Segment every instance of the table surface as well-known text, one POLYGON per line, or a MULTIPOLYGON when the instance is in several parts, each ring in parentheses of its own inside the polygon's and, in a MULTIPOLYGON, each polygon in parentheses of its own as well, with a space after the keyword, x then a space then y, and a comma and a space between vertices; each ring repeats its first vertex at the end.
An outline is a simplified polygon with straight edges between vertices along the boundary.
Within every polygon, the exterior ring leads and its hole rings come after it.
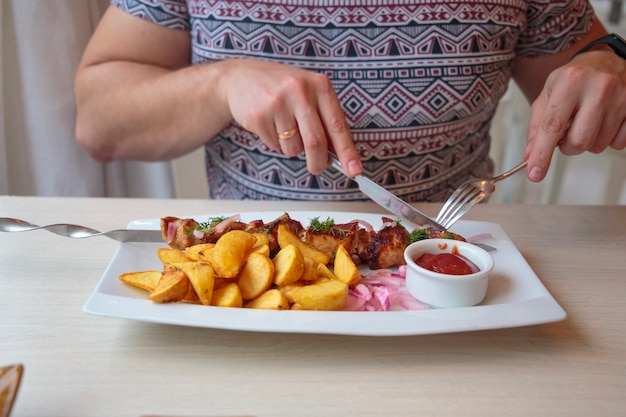
MULTIPOLYGON (((560 206, 478 205, 465 218, 499 223, 553 296, 568 314, 565 321, 525 327, 432 335, 380 337, 250 332, 186 327, 93 316, 82 312, 82 306, 95 288, 119 243, 103 237, 75 241, 43 231, 22 233, 0 233, 0 365, 24 364, 24 376, 12 416, 113 416, 136 417, 148 415, 221 416, 497 416, 626 416, 626 263, 626 206, 560 206)), ((21 218, 39 224, 72 222, 103 230, 122 228, 134 219, 251 211, 341 211, 383 213, 371 203, 303 203, 191 200, 104 199, 1 196, 0 216, 21 218)), ((416 206, 433 215, 440 206, 424 204, 416 206)))

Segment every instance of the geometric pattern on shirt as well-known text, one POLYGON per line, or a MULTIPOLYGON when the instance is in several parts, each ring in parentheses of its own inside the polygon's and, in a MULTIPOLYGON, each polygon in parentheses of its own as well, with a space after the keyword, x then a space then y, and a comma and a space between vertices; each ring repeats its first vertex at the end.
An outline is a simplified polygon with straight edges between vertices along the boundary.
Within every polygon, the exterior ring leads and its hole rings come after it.
MULTIPOLYGON (((401 3, 396 0, 359 1, 349 0, 270 0, 259 2, 229 0, 113 0, 114 4, 140 17, 165 26, 189 30, 192 42, 192 62, 196 64, 243 56, 280 62, 325 74, 332 83, 343 108, 364 164, 365 174, 409 201, 445 199, 458 183, 470 176, 490 174, 488 129, 499 99, 508 85, 511 60, 516 56, 538 56, 562 49, 578 39, 589 27, 592 14, 586 0, 521 1, 509 0, 474 1, 452 0, 401 3)), ((206 144, 207 170, 213 198, 296 199, 351 199, 363 197, 345 177, 328 172, 318 177, 309 175, 303 158, 287 158, 267 148, 256 136, 234 123, 206 144)))

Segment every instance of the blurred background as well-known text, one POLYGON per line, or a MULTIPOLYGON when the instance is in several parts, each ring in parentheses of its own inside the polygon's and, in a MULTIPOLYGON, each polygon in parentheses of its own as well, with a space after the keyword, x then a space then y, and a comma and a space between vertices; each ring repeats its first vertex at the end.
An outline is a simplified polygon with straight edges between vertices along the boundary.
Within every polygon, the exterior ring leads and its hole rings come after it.
MULTIPOLYGON (((74 137, 75 110, 73 92, 73 81, 76 68, 89 38, 108 4, 109 0, 1 0, 0 13, 0 62, 0 187, 0 195, 145 197, 150 198, 208 198, 202 149, 170 162, 149 163, 120 161, 104 164, 96 163, 79 147, 74 137)), ((626 152, 610 150, 600 155, 586 154, 574 157, 565 157, 556 151, 548 178, 540 184, 532 184, 521 174, 499 184, 491 203, 563 204, 626 204, 626 152)), ((530 107, 513 83, 501 103, 492 130, 492 155, 498 173, 521 162, 530 107)), ((626 18, 621 1, 597 0, 592 2, 597 14, 609 31, 626 37, 626 18)))

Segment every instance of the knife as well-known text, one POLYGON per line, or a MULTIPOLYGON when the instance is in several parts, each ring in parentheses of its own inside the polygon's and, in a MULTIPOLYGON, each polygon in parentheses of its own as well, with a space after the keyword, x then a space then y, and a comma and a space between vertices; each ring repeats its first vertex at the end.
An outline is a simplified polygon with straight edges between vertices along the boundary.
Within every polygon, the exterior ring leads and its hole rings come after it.
MULTIPOLYGON (((360 191, 382 207, 394 214, 416 225, 422 226, 426 226, 435 230, 446 231, 444 227, 428 216, 412 206, 370 179, 361 175, 354 177, 349 177, 358 184, 360 191)), ((347 175, 343 169, 335 153, 329 152, 330 160, 331 165, 345 175, 347 175)))

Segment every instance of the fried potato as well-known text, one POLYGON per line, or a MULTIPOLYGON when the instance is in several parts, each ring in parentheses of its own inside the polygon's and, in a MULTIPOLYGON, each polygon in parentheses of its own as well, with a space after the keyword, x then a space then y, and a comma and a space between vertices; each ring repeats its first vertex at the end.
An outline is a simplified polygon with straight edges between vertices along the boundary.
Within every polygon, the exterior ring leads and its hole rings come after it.
POLYGON ((280 290, 276 289, 270 289, 262 294, 258 297, 244 305, 247 308, 263 309, 284 310, 289 309, 290 307, 289 303, 284 294, 280 290))
POLYGON ((215 306, 224 307, 239 307, 239 308, 243 306, 243 301, 241 292, 239 286, 233 282, 214 291, 211 303, 211 305, 215 306))
POLYGON ((256 238, 256 242, 253 247, 254 248, 264 245, 269 245, 269 238, 268 234, 255 232, 251 234, 256 238))
POLYGON ((270 288, 273 282, 275 269, 274 264, 268 256, 253 251, 248 257, 246 263, 238 276, 237 283, 241 291, 241 295, 244 300, 251 300, 259 296, 270 288))
POLYGON ((264 244, 256 246, 255 246, 251 249, 251 253, 259 253, 264 255, 267 257, 269 257, 271 252, 268 244, 264 244))
POLYGON ((323 264, 317 264, 317 268, 316 266, 317 271, 318 279, 322 278, 327 279, 337 279, 334 273, 329 269, 327 265, 323 264))
POLYGON ((292 293, 294 301, 298 306, 296 309, 336 311, 341 310, 344 306, 347 299, 349 288, 346 284, 338 280, 329 280, 322 282, 303 286, 299 288, 294 288, 292 293))
POLYGON ((310 245, 304 242, 285 225, 281 224, 278 228, 277 235, 277 239, 279 246, 281 249, 291 244, 299 248, 305 257, 311 258, 316 263, 328 264, 330 261, 330 256, 310 245))
POLYGON ((295 302, 293 296, 293 292, 295 288, 299 288, 304 286, 306 285, 304 281, 300 280, 294 283, 285 285, 277 288, 279 290, 284 294, 289 304, 293 304, 295 302))
POLYGON ((151 292, 148 298, 154 302, 159 303, 177 302, 183 300, 187 295, 189 288, 189 280, 183 271, 166 271, 163 272, 160 280, 153 292, 151 292))
POLYGON ((232 278, 221 278, 216 276, 215 278, 214 291, 221 288, 236 282, 236 280, 232 278))
POLYGON ((317 265, 313 259, 306 257, 304 257, 304 270, 302 275, 301 280, 307 282, 316 281, 318 278, 317 265))
POLYGON ((171 263, 175 263, 186 262, 190 260, 185 254, 185 253, 178 249, 170 248, 157 248, 157 254, 162 264, 165 265, 171 263))
POLYGON ((192 285, 188 285, 188 289, 187 293, 183 299, 180 301, 184 303, 195 304, 201 305, 202 304, 197 294, 192 285))
POLYGON ((215 270, 217 276, 227 278, 235 278, 243 267, 245 263, 245 258, 250 250, 257 241, 255 237, 251 234, 242 230, 231 230, 220 237, 214 248, 211 263, 215 270))
POLYGON ((213 294, 215 280, 213 267, 208 262, 184 262, 186 263, 175 264, 187 277, 199 299, 203 305, 211 305, 211 298, 213 294))
POLYGON ((304 257, 301 251, 294 245, 290 244, 279 250, 273 259, 274 267, 275 267, 274 282, 277 286, 287 285, 297 281, 302 277, 304 270, 304 257))
POLYGON ((162 271, 154 270, 145 271, 124 273, 119 276, 120 280, 132 286, 149 291, 153 291, 157 286, 160 279, 161 279, 162 271))
POLYGON ((353 286, 357 284, 361 281, 361 274, 348 252, 341 244, 337 249, 334 262, 334 274, 336 278, 349 286, 353 286))
POLYGON ((180 265, 181 263, 182 262, 178 262, 176 263, 167 263, 163 265, 163 271, 180 271, 180 268, 177 266, 175 265, 180 265))
POLYGON ((213 243, 205 243, 193 245, 185 249, 184 253, 190 260, 197 261, 202 261, 211 262, 212 258, 212 251, 214 250, 215 244, 213 243))

